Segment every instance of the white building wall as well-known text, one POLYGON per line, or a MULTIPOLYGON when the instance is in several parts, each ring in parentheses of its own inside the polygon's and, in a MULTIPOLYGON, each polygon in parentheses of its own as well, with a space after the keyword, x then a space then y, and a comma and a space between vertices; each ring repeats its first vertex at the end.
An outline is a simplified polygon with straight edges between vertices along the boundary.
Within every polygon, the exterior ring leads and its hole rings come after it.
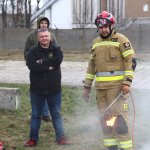
MULTIPOLYGON (((52 7, 46 10, 43 14, 44 15, 50 20, 51 25, 50 25, 52 29, 72 29, 72 0, 57 0, 52 6, 52 7)), ((50 0, 40 0, 43 1, 43 5, 44 4, 48 1, 50 0)))
MULTIPOLYGON (((54 29, 72 29, 73 27, 73 0, 58 0, 51 6, 52 7, 48 9, 44 12, 43 16, 44 15, 49 18, 49 19, 51 23, 51 28, 54 29)), ((97 16, 97 15, 99 12, 99 0, 95 0, 93 4, 94 4, 94 9, 93 16, 97 16)), ((50 0, 41 0, 43 3, 44 4, 48 1, 50 0)), ((91 27, 95 27, 93 24, 91 27)))
POLYGON ((54 29, 72 29, 72 17, 73 19, 72 14, 72 0, 58 0, 52 7, 52 13, 51 17, 52 21, 52 26, 50 26, 54 29))

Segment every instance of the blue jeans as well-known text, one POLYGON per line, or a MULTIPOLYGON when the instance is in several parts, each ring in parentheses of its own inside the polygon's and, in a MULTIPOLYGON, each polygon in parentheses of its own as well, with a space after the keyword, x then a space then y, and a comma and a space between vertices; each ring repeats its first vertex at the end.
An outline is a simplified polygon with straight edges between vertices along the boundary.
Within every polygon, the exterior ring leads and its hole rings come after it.
POLYGON ((49 111, 47 101, 45 101, 45 104, 42 111, 42 116, 49 116, 49 112, 48 109, 49 111))
POLYGON ((32 112, 30 128, 30 138, 34 139, 37 143, 39 139, 39 132, 41 121, 42 111, 46 100, 48 105, 50 114, 52 119, 53 126, 55 131, 56 139, 57 140, 63 136, 64 136, 63 122, 62 119, 60 112, 61 110, 61 91, 60 93, 53 95, 40 94, 30 93, 31 102, 32 112))

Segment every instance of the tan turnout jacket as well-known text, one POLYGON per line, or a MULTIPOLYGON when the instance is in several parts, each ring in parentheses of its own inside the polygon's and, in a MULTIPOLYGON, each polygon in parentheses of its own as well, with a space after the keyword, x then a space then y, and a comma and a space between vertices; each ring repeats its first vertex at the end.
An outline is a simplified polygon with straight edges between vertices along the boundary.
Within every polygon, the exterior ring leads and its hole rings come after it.
POLYGON ((84 86, 88 87, 92 87, 92 83, 95 79, 95 85, 96 89, 105 89, 117 87, 123 85, 121 84, 131 85, 134 74, 134 72, 132 68, 132 60, 134 57, 134 51, 130 42, 127 37, 121 34, 114 31, 113 31, 110 37, 106 39, 102 39, 100 36, 95 39, 92 44, 91 51, 90 62, 89 60, 88 68, 86 74, 84 86))

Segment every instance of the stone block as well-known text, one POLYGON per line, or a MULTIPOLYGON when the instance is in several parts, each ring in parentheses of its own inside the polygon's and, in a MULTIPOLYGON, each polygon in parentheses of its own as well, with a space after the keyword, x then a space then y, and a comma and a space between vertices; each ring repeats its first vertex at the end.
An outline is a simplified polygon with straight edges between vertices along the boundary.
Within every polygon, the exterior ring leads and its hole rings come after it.
POLYGON ((0 109, 16 110, 17 110, 19 109, 21 104, 20 97, 20 89, 18 88, 14 88, 0 87, 0 109))

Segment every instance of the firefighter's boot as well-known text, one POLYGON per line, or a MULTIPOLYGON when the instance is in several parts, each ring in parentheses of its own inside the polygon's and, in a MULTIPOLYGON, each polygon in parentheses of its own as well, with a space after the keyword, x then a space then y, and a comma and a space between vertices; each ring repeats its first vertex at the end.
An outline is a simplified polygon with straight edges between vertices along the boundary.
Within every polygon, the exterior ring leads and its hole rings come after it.
POLYGON ((108 150, 118 150, 118 146, 116 145, 108 147, 108 150))

